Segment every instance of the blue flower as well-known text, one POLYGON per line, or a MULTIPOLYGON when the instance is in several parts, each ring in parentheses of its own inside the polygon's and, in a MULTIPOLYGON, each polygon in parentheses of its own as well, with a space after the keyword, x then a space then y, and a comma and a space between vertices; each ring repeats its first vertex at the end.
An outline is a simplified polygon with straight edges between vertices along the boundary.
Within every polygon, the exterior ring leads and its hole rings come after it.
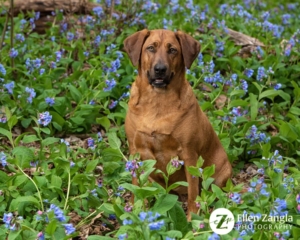
POLYGON ((103 89, 105 92, 110 91, 116 86, 116 82, 115 79, 111 79, 113 80, 108 80, 104 81, 106 82, 107 87, 106 87, 103 89))
POLYGON ((279 83, 275 85, 274 88, 275 90, 279 90, 282 86, 283 85, 279 83))
POLYGON ((13 217, 13 214, 11 213, 4 213, 3 218, 3 222, 5 223, 5 227, 9 229, 10 228, 10 224, 13 217))
POLYGON ((46 96, 45 101, 49 106, 53 106, 55 103, 55 102, 54 98, 47 97, 46 96))
POLYGON ((116 107, 118 103, 117 99, 116 101, 114 101, 112 100, 108 107, 110 109, 112 109, 116 107))
POLYGON ((76 231, 76 230, 73 226, 72 224, 63 224, 64 228, 65 226, 66 235, 69 235, 76 231))
POLYGON ((29 93, 29 97, 27 99, 28 102, 31 103, 32 103, 32 99, 36 96, 35 90, 31 88, 27 87, 25 88, 25 92, 29 93))
POLYGON ((50 207, 50 209, 48 209, 48 212, 53 211, 55 216, 57 220, 61 222, 65 222, 66 221, 66 217, 64 215, 63 211, 57 206, 53 204, 51 204, 50 207))
POLYGON ((123 225, 130 225, 134 222, 130 219, 124 219, 123 221, 123 225))
POLYGON ((16 34, 16 40, 22 42, 26 41, 25 40, 24 35, 22 34, 16 34))
POLYGON ((208 240, 220 240, 220 238, 218 234, 214 233, 213 234, 209 236, 208 240))
POLYGON ((74 34, 71 32, 67 32, 67 39, 68 41, 72 41, 74 38, 74 34))
POLYGON ((62 56, 62 52, 61 51, 57 51, 55 52, 56 56, 56 62, 59 62, 60 61, 62 56))
POLYGON ((139 218, 141 221, 145 221, 145 220, 147 216, 147 212, 140 212, 139 214, 139 218))
POLYGON ((102 36, 98 35, 95 37, 94 44, 97 48, 100 44, 101 40, 101 37, 102 36))
POLYGON ((44 126, 46 126, 51 122, 52 118, 52 117, 48 111, 41 113, 39 115, 38 123, 44 126))
POLYGON ((5 116, 1 116, 3 117, 0 117, 0 123, 6 123, 7 122, 7 118, 5 116))
POLYGON ((13 90, 15 86, 15 82, 13 81, 9 83, 3 85, 7 90, 9 94, 13 94, 13 90))
POLYGON ((153 222, 149 223, 148 225, 150 230, 160 230, 164 225, 164 220, 159 220, 161 221, 153 222))
POLYGON ((88 147, 92 149, 93 151, 95 148, 95 143, 94 139, 90 138, 88 138, 87 141, 88 147))
POLYGON ((18 55, 18 51, 16 49, 12 48, 9 53, 9 56, 12 58, 16 58, 18 55))
POLYGON ((128 237, 127 233, 125 233, 118 236, 118 238, 120 240, 125 240, 127 237, 128 239, 128 237))
POLYGON ((246 93, 248 90, 248 85, 247 81, 246 81, 242 79, 240 80, 241 86, 241 87, 246 93))
POLYGON ((282 22, 285 26, 286 25, 290 23, 289 20, 291 19, 291 15, 289 14, 286 14, 282 15, 282 22))
POLYGON ((93 10, 94 14, 99 17, 100 17, 103 12, 103 10, 101 6, 96 6, 98 7, 94 7, 93 10))
POLYGON ((37 234, 38 240, 45 240, 45 236, 43 232, 40 232, 37 234))
POLYGON ((40 75, 42 75, 45 71, 44 67, 43 69, 42 67, 39 72, 40 75))
POLYGON ((5 76, 6 74, 6 70, 4 66, 0 63, 0 73, 5 76))
POLYGON ((245 76, 249 78, 253 75, 254 71, 255 70, 249 69, 245 69, 244 74, 245 76))

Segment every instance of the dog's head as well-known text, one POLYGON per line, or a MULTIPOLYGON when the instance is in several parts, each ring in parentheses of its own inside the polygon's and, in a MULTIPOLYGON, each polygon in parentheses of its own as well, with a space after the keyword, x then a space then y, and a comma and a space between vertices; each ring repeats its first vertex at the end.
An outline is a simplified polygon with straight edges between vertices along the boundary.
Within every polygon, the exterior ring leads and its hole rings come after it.
POLYGON ((147 30, 145 29, 134 34, 125 39, 124 44, 124 49, 128 54, 131 61, 135 66, 139 65, 139 71, 146 75, 150 84, 154 87, 161 88, 166 87, 172 80, 176 74, 184 74, 185 70, 185 67, 190 68, 190 67, 200 51, 200 43, 190 36, 180 31, 174 32, 167 30, 147 30))

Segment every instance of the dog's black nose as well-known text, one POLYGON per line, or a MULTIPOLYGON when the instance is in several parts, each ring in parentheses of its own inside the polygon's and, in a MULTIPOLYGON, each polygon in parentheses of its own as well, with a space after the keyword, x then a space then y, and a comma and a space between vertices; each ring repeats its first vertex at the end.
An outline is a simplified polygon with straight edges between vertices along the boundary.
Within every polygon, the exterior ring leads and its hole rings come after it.
POLYGON ((154 66, 154 70, 156 74, 160 75, 165 74, 167 69, 166 65, 162 64, 157 64, 154 66))

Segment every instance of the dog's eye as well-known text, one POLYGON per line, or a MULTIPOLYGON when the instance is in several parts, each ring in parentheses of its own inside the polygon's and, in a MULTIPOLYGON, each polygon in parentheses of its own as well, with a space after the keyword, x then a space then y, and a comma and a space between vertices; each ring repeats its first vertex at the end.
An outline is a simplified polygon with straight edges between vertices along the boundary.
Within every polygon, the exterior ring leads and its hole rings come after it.
POLYGON ((177 53, 177 50, 174 48, 170 48, 169 51, 169 53, 173 54, 177 53))
POLYGON ((148 46, 147 49, 148 51, 152 52, 156 51, 155 50, 154 46, 148 46))

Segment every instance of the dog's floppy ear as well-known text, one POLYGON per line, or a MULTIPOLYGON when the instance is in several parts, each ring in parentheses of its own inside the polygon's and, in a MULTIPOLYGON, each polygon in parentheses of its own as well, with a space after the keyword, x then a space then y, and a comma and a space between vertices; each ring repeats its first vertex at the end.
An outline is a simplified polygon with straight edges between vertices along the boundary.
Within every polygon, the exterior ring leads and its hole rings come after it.
POLYGON ((188 69, 190 68, 193 62, 198 55, 200 50, 200 43, 197 41, 192 37, 191 36, 180 31, 178 31, 175 33, 177 38, 178 39, 182 49, 182 53, 185 65, 188 69))
POLYGON ((124 49, 127 53, 128 54, 131 61, 134 66, 137 66, 139 62, 141 53, 142 47, 144 43, 146 38, 148 37, 150 33, 149 30, 145 29, 141 31, 139 31, 128 37, 124 40, 124 49))

